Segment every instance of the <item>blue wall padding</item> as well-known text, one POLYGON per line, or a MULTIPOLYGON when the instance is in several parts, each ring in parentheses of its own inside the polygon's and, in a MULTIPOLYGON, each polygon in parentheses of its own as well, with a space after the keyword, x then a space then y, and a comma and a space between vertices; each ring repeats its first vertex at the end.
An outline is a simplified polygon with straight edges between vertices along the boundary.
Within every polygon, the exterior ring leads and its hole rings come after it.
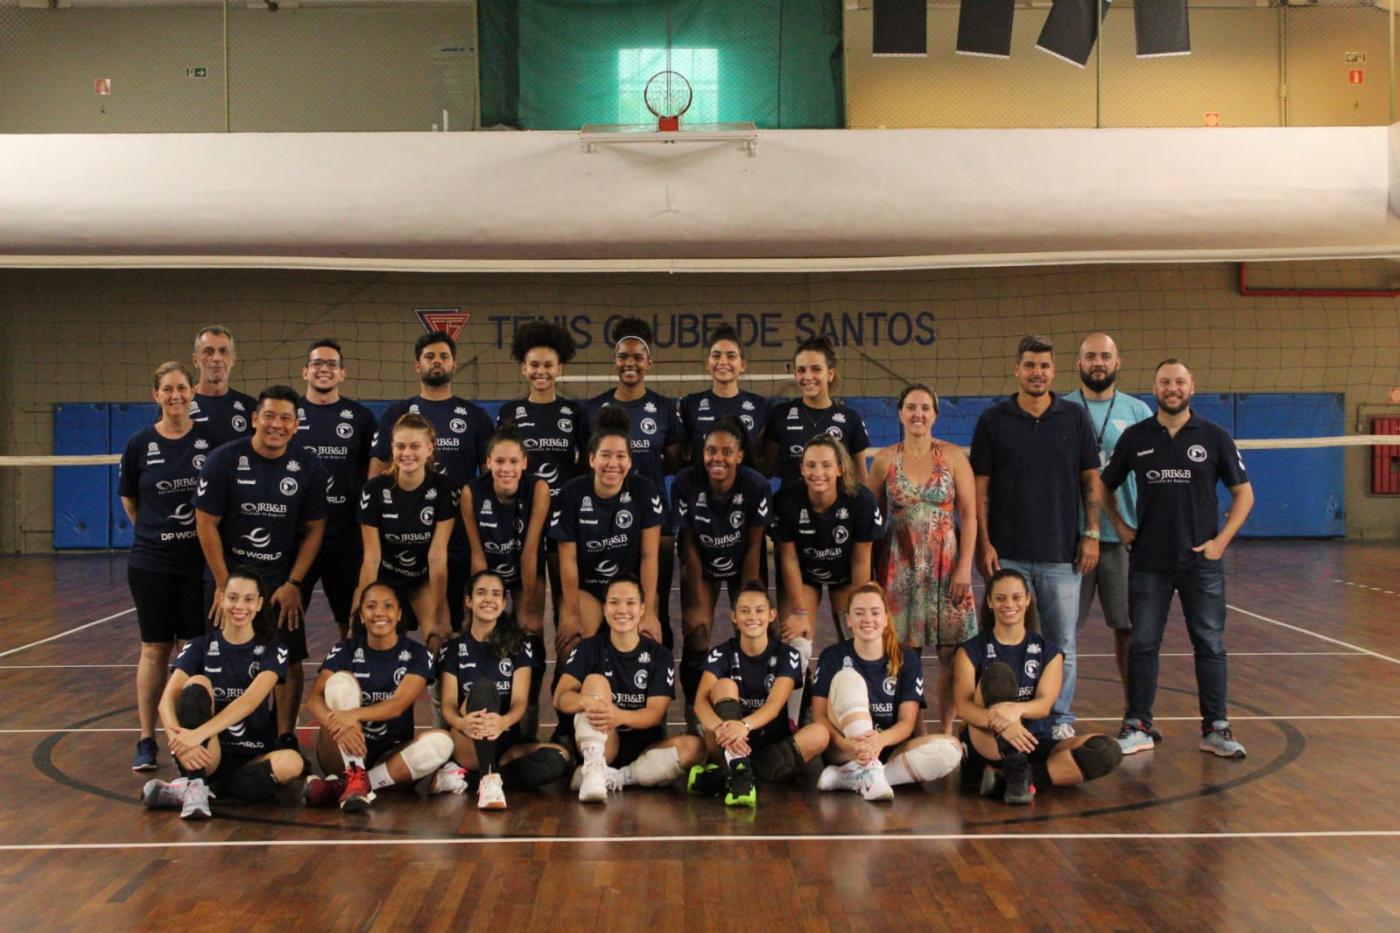
MULTIPOLYGON (((110 507, 111 467, 101 465, 86 467, 63 467, 54 469, 53 490, 53 537, 55 549, 106 548, 110 543, 110 507)), ((54 406, 53 451, 55 455, 103 454, 108 452, 109 434, 108 405, 93 403, 67 403, 54 406)))
MULTIPOLYGON (((1244 451, 1243 456, 1257 502, 1242 530, 1242 534, 1257 537, 1328 537, 1345 535, 1344 486, 1344 450, 1340 447, 1244 451)), ((1337 436, 1345 434, 1345 405, 1343 393, 1244 393, 1235 395, 1236 437, 1244 439, 1337 436)))
MULTIPOLYGON (((109 440, 107 452, 119 455, 124 451, 128 439, 139 431, 155 423, 159 416, 158 408, 152 403, 114 403, 109 406, 109 440)), ((119 467, 113 464, 110 469, 110 511, 111 519, 110 546, 114 548, 129 548, 133 539, 133 531, 122 507, 119 492, 119 467)))

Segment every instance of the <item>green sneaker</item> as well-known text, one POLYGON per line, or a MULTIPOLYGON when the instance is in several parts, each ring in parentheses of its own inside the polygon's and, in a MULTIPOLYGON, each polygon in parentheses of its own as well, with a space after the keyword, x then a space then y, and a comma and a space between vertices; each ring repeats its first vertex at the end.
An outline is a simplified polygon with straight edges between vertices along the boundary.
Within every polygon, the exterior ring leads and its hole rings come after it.
POLYGON ((719 765, 711 763, 704 765, 695 765, 690 770, 687 782, 687 790, 691 795, 710 797, 717 797, 723 794, 726 788, 726 776, 723 770, 719 765))
POLYGON ((756 785, 753 779, 751 767, 746 759, 740 759, 731 763, 727 790, 725 796, 726 805, 732 807, 745 806, 751 808, 756 807, 756 785))

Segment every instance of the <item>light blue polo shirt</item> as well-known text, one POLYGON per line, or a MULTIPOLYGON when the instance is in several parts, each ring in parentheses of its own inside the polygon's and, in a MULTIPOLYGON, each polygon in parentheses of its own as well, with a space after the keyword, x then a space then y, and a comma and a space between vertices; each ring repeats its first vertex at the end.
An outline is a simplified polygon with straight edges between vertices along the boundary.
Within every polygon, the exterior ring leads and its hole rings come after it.
MULTIPOLYGON (((1101 401, 1085 399, 1082 390, 1077 389, 1062 396, 1066 401, 1081 405, 1087 409, 1101 453, 1100 473, 1111 457, 1119 439, 1126 428, 1140 421, 1153 417, 1154 413, 1148 405, 1136 397, 1117 389, 1110 399, 1101 401)), ((1130 476, 1116 491, 1116 503, 1120 514, 1130 526, 1137 528, 1137 491, 1134 479, 1130 476)), ((1100 521, 1101 541, 1115 543, 1120 540, 1106 513, 1100 521)), ((1081 504, 1080 515, 1080 528, 1084 528, 1084 516, 1081 504)))

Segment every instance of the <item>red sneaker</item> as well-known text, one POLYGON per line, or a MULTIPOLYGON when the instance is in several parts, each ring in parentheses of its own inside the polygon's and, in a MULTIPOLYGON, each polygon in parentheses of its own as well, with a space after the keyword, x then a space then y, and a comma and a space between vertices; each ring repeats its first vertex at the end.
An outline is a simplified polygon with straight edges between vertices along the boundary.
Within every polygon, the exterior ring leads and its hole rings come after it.
POLYGON ((345 812, 361 812, 368 809, 374 797, 366 772, 362 767, 350 767, 346 772, 344 785, 339 797, 339 805, 341 810, 345 812))
POLYGON ((304 798, 307 806, 316 807, 323 807, 335 805, 340 797, 343 782, 340 775, 332 774, 324 778, 312 776, 306 779, 304 785, 304 798))

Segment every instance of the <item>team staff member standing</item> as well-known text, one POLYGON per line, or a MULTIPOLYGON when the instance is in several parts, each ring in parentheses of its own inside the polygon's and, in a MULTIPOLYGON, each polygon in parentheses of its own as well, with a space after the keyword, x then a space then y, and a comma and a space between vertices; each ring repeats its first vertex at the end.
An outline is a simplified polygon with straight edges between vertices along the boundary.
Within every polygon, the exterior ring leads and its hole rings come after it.
POLYGON ((360 491, 365 481, 376 422, 368 408, 341 395, 340 388, 348 373, 340 344, 330 337, 314 342, 309 349, 307 365, 301 371, 307 390, 298 408, 298 444, 319 457, 327 471, 327 524, 318 557, 302 583, 303 606, 309 605, 316 582, 320 581, 343 641, 348 637, 350 612, 357 584, 362 550, 356 512, 360 491))
POLYGON ((1194 414, 1189 406, 1195 389, 1192 374, 1182 361, 1170 357, 1157 365, 1153 388, 1158 407, 1156 417, 1131 426, 1123 434, 1102 479, 1110 489, 1117 489, 1132 474, 1138 482, 1138 530, 1127 525, 1109 500, 1109 515, 1130 554, 1129 598, 1132 626, 1129 666, 1129 706, 1119 741, 1125 755, 1153 749, 1152 708, 1156 693, 1160 647, 1173 592, 1179 595, 1194 653, 1203 734, 1200 749, 1227 758, 1245 758, 1245 748, 1233 737, 1227 714, 1227 663, 1223 640, 1226 606, 1223 554, 1253 508, 1254 494, 1234 441, 1224 429, 1194 414), (1217 482, 1223 482, 1234 497, 1223 527, 1218 525, 1217 482))
MULTIPOLYGON (((476 476, 486 456, 487 445, 494 428, 485 411, 477 405, 452 393, 452 381, 456 366, 456 345, 451 336, 440 331, 421 335, 416 342, 414 369, 420 380, 419 394, 390 406, 381 419, 373 450, 369 476, 373 477, 385 471, 391 458, 392 429, 400 417, 409 412, 422 415, 436 430, 435 463, 439 474, 458 490, 476 476)), ((465 531, 460 522, 454 525, 448 552, 447 603, 451 628, 456 632, 461 626, 466 582, 470 574, 470 550, 465 531)))
POLYGON ((297 425, 297 395, 290 387, 277 385, 264 389, 256 403, 253 437, 229 443, 210 454, 200 474, 194 500, 196 524, 201 549, 212 580, 212 605, 216 623, 231 564, 249 564, 272 592, 270 601, 277 616, 278 636, 290 653, 286 681, 276 688, 279 747, 296 748, 295 726, 303 687, 302 661, 307 657, 300 586, 315 559, 323 537, 326 512, 326 473, 318 457, 292 447, 297 425))
MULTIPOLYGON (((1077 365, 1082 387, 1063 396, 1065 400, 1085 406, 1089 413, 1102 466, 1107 465, 1124 430, 1131 425, 1152 417, 1152 411, 1145 403, 1125 392, 1118 392, 1114 385, 1121 366, 1121 357, 1115 341, 1105 333, 1094 333, 1085 338, 1078 349, 1077 365)), ((1098 565, 1082 574, 1077 629, 1085 627, 1096 591, 1106 623, 1113 631, 1115 656, 1126 703, 1128 698, 1127 664, 1130 630, 1128 603, 1128 555, 1111 523, 1101 521, 1100 555, 1098 565)), ((1136 483, 1130 476, 1116 491, 1117 511, 1130 526, 1136 527, 1136 483)))
POLYGON ((204 633, 203 590, 203 564, 190 499, 196 486, 198 473, 211 447, 202 427, 192 423, 189 414, 194 376, 189 365, 171 361, 155 369, 152 394, 161 413, 157 423, 136 433, 128 442, 121 460, 119 495, 134 532, 128 563, 128 582, 136 608, 142 644, 136 679, 140 733, 132 766, 135 771, 155 770, 157 749, 154 734, 158 706, 174 641, 192 639, 204 633))
POLYGON ((1052 735, 1057 741, 1074 737, 1072 705, 1075 686, 1075 630, 1079 606, 1080 574, 1091 572, 1097 564, 1102 486, 1098 471, 1100 464, 1092 427, 1085 409, 1059 398, 1050 389, 1055 373, 1054 346, 1046 337, 1028 336, 1020 340, 1014 371, 1020 391, 984 411, 976 424, 970 456, 977 490, 977 564, 987 580, 1004 566, 1020 571, 1032 585, 1046 638, 1061 647, 1065 659, 1063 684, 1050 717, 1052 735), (1082 534, 1078 517, 1081 499, 1085 515, 1082 534))
POLYGON ((195 336, 193 362, 199 373, 199 379, 190 409, 190 418, 205 427, 207 436, 215 447, 236 439, 246 437, 252 432, 251 419, 256 403, 252 397, 229 387, 229 380, 236 361, 236 355, 233 337, 227 329, 219 325, 208 325, 195 336))

